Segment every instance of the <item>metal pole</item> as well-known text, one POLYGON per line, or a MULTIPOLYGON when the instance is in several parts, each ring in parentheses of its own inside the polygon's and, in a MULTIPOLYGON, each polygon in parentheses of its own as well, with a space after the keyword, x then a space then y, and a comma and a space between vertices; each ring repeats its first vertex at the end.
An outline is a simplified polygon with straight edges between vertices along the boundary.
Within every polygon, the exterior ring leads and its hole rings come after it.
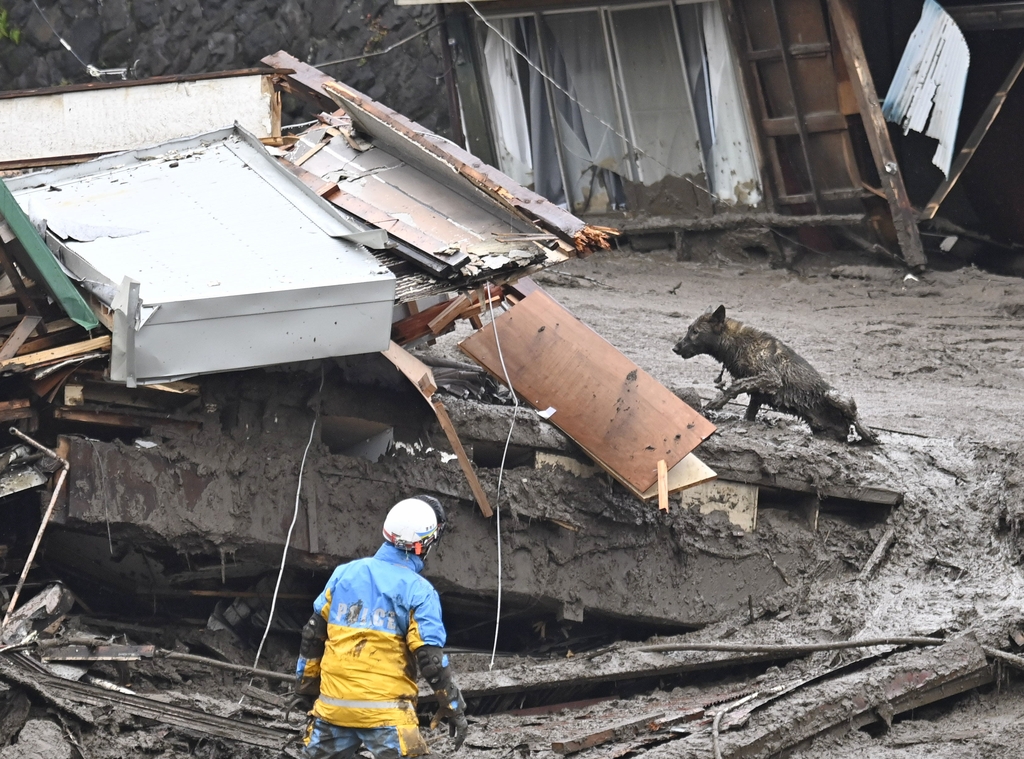
POLYGON ((11 426, 10 433, 23 440, 61 463, 62 468, 57 480, 52 496, 43 517, 38 531, 2 622, 0 626, 0 630, 5 628, 16 606, 18 599, 50 518, 70 466, 67 460, 60 456, 54 451, 45 447, 16 428, 11 426))

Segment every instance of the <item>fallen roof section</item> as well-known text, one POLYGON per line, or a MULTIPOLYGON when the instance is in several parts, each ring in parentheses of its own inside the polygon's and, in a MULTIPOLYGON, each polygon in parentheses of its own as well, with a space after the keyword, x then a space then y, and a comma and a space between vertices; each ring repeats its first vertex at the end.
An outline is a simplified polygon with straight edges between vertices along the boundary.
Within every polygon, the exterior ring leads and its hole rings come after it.
POLYGON ((36 220, 46 220, 49 243, 67 267, 98 300, 115 309, 113 378, 130 384, 161 381, 196 374, 377 351, 388 347, 396 277, 359 243, 382 237, 354 226, 327 203, 309 195, 253 138, 237 128, 7 181, 20 202, 36 220))
POLYGON ((280 77, 283 87, 326 108, 328 103, 336 103, 343 107, 360 130, 388 149, 474 202, 495 206, 505 210, 504 224, 520 232, 534 231, 537 225, 562 241, 561 249, 568 254, 585 256, 597 250, 608 248, 613 230, 589 225, 541 196, 529 190, 448 140, 426 130, 421 126, 348 86, 303 63, 284 51, 263 58, 261 62, 278 69, 293 69, 296 73, 280 77))

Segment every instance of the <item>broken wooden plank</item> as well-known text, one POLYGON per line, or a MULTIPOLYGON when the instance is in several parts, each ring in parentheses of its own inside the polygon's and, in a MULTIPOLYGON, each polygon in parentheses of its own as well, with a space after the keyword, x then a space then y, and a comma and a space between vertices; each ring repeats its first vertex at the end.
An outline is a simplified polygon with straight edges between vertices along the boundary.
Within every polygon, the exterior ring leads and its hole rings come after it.
MULTIPOLYGON (((627 657, 606 657, 602 660, 579 658, 574 663, 556 662, 520 670, 509 669, 460 674, 459 688, 466 700, 512 694, 519 700, 529 694, 541 694, 553 689, 577 687, 582 694, 611 683, 625 683, 712 671, 720 676, 752 665, 763 666, 791 659, 793 654, 759 653, 695 655, 627 657)), ((428 685, 420 687, 419 700, 421 704, 434 702, 436 698, 428 685)))
POLYGON ((922 211, 920 219, 929 220, 934 218, 939 207, 962 174, 973 157, 986 134, 998 115, 1011 89, 1024 68, 1024 52, 1022 52, 994 95, 962 148, 951 165, 949 174, 934 192, 931 198, 922 211))
POLYGON ((27 314, 0 347, 0 361, 10 358, 16 355, 21 347, 43 319, 40 315, 27 314))
MULTIPOLYGON (((28 288, 25 282, 4 245, 0 243, 0 264, 5 272, 24 311, 27 315, 39 316, 38 308, 32 295, 28 292, 28 288)), ((41 332, 45 334, 45 327, 41 332)))
POLYGON ((181 381, 173 381, 156 384, 148 384, 144 386, 147 389, 152 389, 175 394, 192 396, 197 397, 201 395, 201 389, 199 385, 193 382, 181 381))
POLYGON ((895 539, 896 530, 894 525, 890 525, 885 532, 859 574, 857 579, 864 580, 869 579, 883 559, 895 539))
MULTIPOLYGON (((741 732, 722 737, 722 755, 732 757, 761 757, 785 754, 788 749, 812 738, 836 730, 855 729, 991 682, 995 678, 980 645, 969 638, 960 638, 933 649, 896 653, 868 668, 856 669, 840 676, 804 686, 792 697, 773 700, 767 704, 756 701, 730 717, 737 720, 757 709, 761 715, 756 724, 749 725, 741 732)), ((689 756, 696 750, 706 751, 706 736, 682 739, 676 744, 679 756, 689 756)))
POLYGON ((0 402, 0 422, 5 422, 34 417, 35 411, 31 408, 29 399, 19 399, 0 402))
POLYGON ((284 79, 283 84, 295 92, 322 104, 325 96, 345 107, 362 129, 381 142, 387 141, 407 154, 412 153, 433 159, 424 163, 425 170, 448 184, 459 177, 470 185, 460 188, 467 196, 483 194, 490 202, 506 209, 519 226, 525 224, 540 226, 557 235, 571 245, 580 256, 611 246, 608 233, 596 227, 589 226, 568 212, 518 183, 451 142, 429 132, 400 114, 326 75, 283 51, 261 59, 270 66, 286 61, 295 72, 284 79))
MULTIPOLYGON (((668 470, 668 494, 674 494, 716 479, 717 473, 709 467, 693 453, 689 453, 677 464, 668 470)), ((641 493, 634 491, 635 495, 645 500, 650 500, 657 495, 656 485, 641 493)))
POLYGON ((98 645, 94 646, 78 644, 46 649, 41 657, 43 661, 137 661, 147 658, 153 658, 155 651, 155 645, 98 645))
POLYGON ((456 454, 460 465, 464 472, 481 511, 485 517, 490 517, 494 514, 487 497, 453 425, 442 402, 436 400, 431 403, 439 422, 456 454))
POLYGON ((34 353, 18 356, 0 361, 0 371, 10 368, 20 367, 21 370, 66 358, 86 354, 92 352, 109 350, 111 346, 111 337, 109 335, 34 353))
POLYGON ((588 749, 615 740, 620 740, 637 735, 664 716, 665 712, 656 712, 639 718, 628 720, 571 740, 552 742, 551 747, 554 752, 561 755, 567 755, 588 749))
POLYGON ((905 264, 914 269, 924 268, 927 263, 919 233, 916 216, 905 187, 863 48, 856 21, 848 0, 828 0, 828 7, 861 114, 878 173, 889 204, 905 264))
POLYGON ((112 412, 63 406, 53 409, 54 418, 77 422, 124 428, 139 428, 144 429, 157 426, 170 427, 191 431, 200 429, 203 423, 196 421, 175 419, 149 415, 116 413, 112 412))
POLYGON ((292 732, 210 714, 199 710, 135 695, 111 691, 100 687, 62 679, 44 672, 25 669, 0 656, 0 677, 24 686, 61 708, 68 710, 79 719, 88 724, 94 720, 92 710, 79 707, 80 704, 107 709, 119 708, 130 714, 177 726, 194 732, 279 750, 293 738, 292 732))
POLYGON ((74 339, 74 335, 66 334, 72 330, 78 330, 81 336, 85 336, 76 323, 70 319, 60 319, 45 324, 46 335, 29 339, 19 348, 15 355, 20 355, 39 352, 43 350, 65 344, 70 340, 74 339))
POLYGON ((444 310, 448 305, 448 301, 434 305, 410 315, 410 316, 393 323, 391 336, 393 341, 399 346, 404 345, 426 335, 430 334, 429 322, 444 310))
POLYGON ((663 459, 672 468, 714 431, 715 427, 541 290, 530 294, 488 326, 459 343, 461 349, 501 382, 509 386, 538 411, 547 411, 549 420, 585 449, 590 456, 642 493, 657 483, 657 461, 663 459))
POLYGON ((392 341, 388 350, 381 353, 391 362, 412 382, 432 408, 456 455, 479 507, 485 517, 491 517, 493 512, 486 494, 477 476, 447 412, 442 402, 433 398, 437 386, 430 367, 392 341))
POLYGON ((459 294, 455 298, 448 301, 446 308, 442 311, 428 323, 428 327, 434 335, 438 335, 447 327, 453 323, 458 317, 461 311, 468 307, 470 303, 469 298, 463 294, 459 294))
POLYGON ((385 230, 390 235, 430 255, 443 252, 448 246, 439 240, 393 216, 339 187, 335 186, 332 190, 324 195, 326 200, 368 223, 385 230))

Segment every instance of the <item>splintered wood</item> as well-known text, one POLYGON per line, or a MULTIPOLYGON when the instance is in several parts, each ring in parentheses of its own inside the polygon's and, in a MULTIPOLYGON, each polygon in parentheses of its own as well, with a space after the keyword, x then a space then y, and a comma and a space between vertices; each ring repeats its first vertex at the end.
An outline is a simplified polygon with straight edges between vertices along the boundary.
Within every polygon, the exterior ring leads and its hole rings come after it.
POLYGON ((715 427, 542 291, 536 290, 491 324, 460 343, 460 348, 504 384, 509 384, 517 393, 575 441, 597 462, 641 498, 652 486, 657 496, 658 462, 662 459, 670 471, 714 431, 715 427), (497 347, 494 324, 497 328, 501 354, 497 347))

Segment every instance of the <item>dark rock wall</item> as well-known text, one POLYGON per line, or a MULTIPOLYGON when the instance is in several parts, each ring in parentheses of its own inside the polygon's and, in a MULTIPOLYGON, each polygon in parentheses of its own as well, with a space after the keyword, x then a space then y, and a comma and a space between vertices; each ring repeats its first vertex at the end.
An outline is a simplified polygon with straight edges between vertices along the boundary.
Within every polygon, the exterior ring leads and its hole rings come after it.
MULTIPOLYGON (((436 16, 434 5, 399 7, 388 0, 111 0, 40 0, 41 13, 27 0, 0 0, 0 7, 9 11, 9 28, 21 31, 20 42, 0 38, 0 90, 38 88, 95 81, 86 71, 87 63, 102 69, 128 67, 130 78, 230 70, 258 65, 261 58, 282 48, 312 64, 380 51, 434 23, 436 16), (62 47, 61 37, 68 42, 75 54, 62 47)), ((439 29, 434 28, 389 53, 324 68, 326 72, 437 132, 446 133, 449 124, 439 29)))

